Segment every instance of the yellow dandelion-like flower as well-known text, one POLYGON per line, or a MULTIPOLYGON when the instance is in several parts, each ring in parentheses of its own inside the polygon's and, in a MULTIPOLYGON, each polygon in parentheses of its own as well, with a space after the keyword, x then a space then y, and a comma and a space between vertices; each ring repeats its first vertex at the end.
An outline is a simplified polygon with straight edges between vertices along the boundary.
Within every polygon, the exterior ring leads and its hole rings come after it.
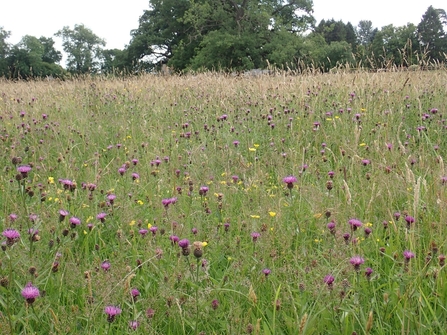
POLYGON ((50 197, 49 196, 48 201, 52 201, 53 199, 54 198, 50 197))
POLYGON ((363 142, 358 145, 361 147, 366 146, 366 143, 363 143, 363 142))
POLYGON ((208 242, 204 241, 202 243, 202 247, 206 247, 208 244, 208 242))
POLYGON ((250 215, 250 217, 255 219, 259 219, 261 217, 258 215, 250 215))
POLYGON ((274 231, 274 227, 271 227, 270 230, 271 231, 273 232, 274 231))
POLYGON ((85 236, 87 233, 87 231, 85 230, 83 232, 85 236))
POLYGON ((93 221, 93 216, 89 216, 86 221, 86 223, 89 223, 92 219, 93 221))
POLYGON ((227 260, 230 261, 232 260, 232 257, 227 257, 227 260))
POLYGON ((269 212, 270 217, 275 217, 276 216, 276 212, 270 211, 269 212))
POLYGON ((249 150, 251 152, 256 152, 256 148, 250 147, 249 150))
POLYGON ((228 182, 223 180, 219 182, 220 184, 224 185, 228 184, 226 183, 228 182))
POLYGON ((366 225, 364 226, 368 227, 372 227, 374 225, 370 222, 368 222, 364 224, 366 225))
POLYGON ((224 172, 220 175, 223 177, 224 177, 228 174, 225 172, 224 172))
POLYGON ((137 202, 139 205, 143 205, 145 203, 141 200, 137 200, 137 202))
POLYGON ((132 137, 129 135, 126 136, 127 139, 131 139, 132 137))
POLYGON ((335 116, 335 119, 339 119, 340 117, 339 116, 335 116))
POLYGON ((323 213, 317 213, 312 216, 317 219, 321 218, 322 214, 323 213))
POLYGON ((54 177, 48 177, 48 183, 50 184, 54 184, 54 177))
POLYGON ((326 121, 332 121, 332 118, 326 118, 326 121))
POLYGON ((130 221, 129 225, 132 226, 133 226, 137 223, 135 222, 137 221, 134 220, 130 221))
POLYGON ((54 202, 59 202, 59 198, 54 198, 54 202))
POLYGON ((149 230, 152 226, 149 222, 147 225, 147 226, 149 230))
POLYGON ((257 148, 259 147, 259 144, 253 144, 254 147, 257 148))
POLYGON ((82 204, 82 208, 89 208, 89 205, 85 204, 82 204))
POLYGON ((361 112, 366 112, 367 110, 365 108, 361 108, 361 112))

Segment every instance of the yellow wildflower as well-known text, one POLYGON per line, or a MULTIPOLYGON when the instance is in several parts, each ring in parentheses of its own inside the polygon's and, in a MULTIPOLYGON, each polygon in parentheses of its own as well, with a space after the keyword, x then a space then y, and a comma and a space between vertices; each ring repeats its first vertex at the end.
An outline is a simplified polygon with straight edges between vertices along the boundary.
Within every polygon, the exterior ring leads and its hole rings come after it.
POLYGON ((276 212, 270 211, 269 210, 269 214, 271 217, 275 217, 276 216, 276 212))

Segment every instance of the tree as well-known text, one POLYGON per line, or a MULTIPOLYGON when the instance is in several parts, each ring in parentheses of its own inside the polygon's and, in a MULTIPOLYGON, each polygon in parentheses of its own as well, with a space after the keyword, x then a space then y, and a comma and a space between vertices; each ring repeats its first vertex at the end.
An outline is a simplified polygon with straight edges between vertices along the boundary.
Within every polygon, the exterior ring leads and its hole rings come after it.
POLYGON ((444 60, 445 56, 442 54, 447 52, 447 37, 444 31, 443 26, 442 20, 445 21, 446 19, 445 11, 441 9, 436 9, 430 6, 427 10, 423 16, 421 21, 417 27, 419 38, 421 45, 425 52, 427 52, 429 57, 433 59, 440 60, 444 60))
POLYGON ((8 68, 7 59, 10 49, 10 45, 5 41, 10 37, 10 32, 3 29, 5 28, 1 27, 0 28, 0 77, 3 76, 7 76, 8 72, 8 68))
POLYGON ((181 70, 189 68, 195 69, 202 68, 211 69, 224 68, 242 69, 264 67, 271 58, 284 63, 286 58, 291 56, 291 45, 299 44, 299 34, 307 30, 315 21, 310 14, 312 10, 312 0, 265 0, 261 1, 247 0, 151 0, 149 9, 140 17, 139 28, 132 32, 132 38, 129 48, 129 54, 135 63, 150 65, 167 63, 177 69, 181 70), (284 55, 280 55, 277 49, 280 38, 284 38, 284 55))
POLYGON ((360 20, 357 29, 357 36, 358 42, 360 45, 367 46, 373 41, 374 37, 378 30, 377 28, 373 28, 372 23, 371 21, 367 20, 360 20))
POLYGON ((102 49, 106 44, 104 40, 95 35, 90 29, 81 24, 79 25, 75 25, 73 30, 66 26, 55 34, 55 36, 62 38, 62 43, 64 51, 67 53, 67 69, 72 73, 78 74, 95 73, 99 68, 99 61, 102 49))
POLYGON ((39 39, 33 36, 27 35, 22 38, 20 42, 12 47, 7 59, 9 71, 8 76, 12 78, 19 78, 44 77, 48 76, 59 77, 63 75, 64 71, 61 66, 54 63, 60 56, 60 52, 56 51, 53 46, 54 43, 51 38, 40 37, 39 39), (52 58, 48 55, 53 55, 53 58, 52 58))
POLYGON ((101 64, 100 68, 102 73, 109 74, 114 74, 118 72, 124 72, 131 73, 131 67, 128 61, 128 50, 112 49, 107 49, 102 51, 101 58, 101 64))

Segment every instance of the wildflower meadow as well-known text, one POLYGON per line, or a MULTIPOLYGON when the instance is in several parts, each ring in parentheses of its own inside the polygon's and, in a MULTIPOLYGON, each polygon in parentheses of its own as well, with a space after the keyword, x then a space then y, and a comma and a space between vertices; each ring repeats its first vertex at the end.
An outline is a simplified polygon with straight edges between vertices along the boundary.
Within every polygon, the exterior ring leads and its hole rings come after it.
POLYGON ((362 72, 236 77, 215 73, 165 77, 152 75, 124 78, 90 78, 59 81, 0 82, 0 210, 0 333, 5 334, 408 334, 446 334, 447 325, 447 293, 445 260, 447 252, 447 172, 444 161, 447 153, 447 72, 441 71, 362 72))

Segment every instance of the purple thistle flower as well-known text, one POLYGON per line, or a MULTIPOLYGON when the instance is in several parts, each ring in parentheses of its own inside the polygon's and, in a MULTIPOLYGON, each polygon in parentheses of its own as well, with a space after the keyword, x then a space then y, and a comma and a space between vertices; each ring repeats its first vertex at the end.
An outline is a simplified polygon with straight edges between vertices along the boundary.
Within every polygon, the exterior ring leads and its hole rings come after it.
POLYGON ((107 321, 110 322, 110 323, 114 321, 115 317, 120 314, 121 314, 122 311, 121 310, 118 306, 106 306, 104 310, 105 314, 107 314, 107 321))
POLYGON ((116 198, 116 195, 114 194, 109 194, 108 193, 107 198, 110 203, 111 204, 113 205, 116 198))
POLYGON ((16 230, 11 228, 7 228, 7 229, 3 231, 2 235, 7 238, 6 245, 11 246, 20 238, 20 233, 16 230))
POLYGON ((153 235, 156 235, 156 233, 158 229, 158 227, 156 226, 151 226, 149 229, 153 235))
POLYGON ((293 183, 296 183, 297 182, 297 178, 295 176, 291 175, 289 176, 287 176, 283 178, 283 182, 287 184, 287 188, 292 189, 293 187, 293 183))
POLYGON ((152 319, 153 318, 155 314, 155 310, 150 308, 146 310, 146 316, 150 319, 152 319))
POLYGON ((215 300, 212 300, 211 305, 213 310, 216 310, 217 309, 219 305, 219 301, 217 299, 213 299, 215 300))
POLYGON ((267 268, 266 268, 262 270, 262 273, 267 277, 271 272, 271 270, 267 268))
POLYGON ((201 186, 199 190, 199 195, 201 196, 205 196, 209 190, 210 189, 206 186, 201 186))
POLYGON ((25 178, 29 175, 27 174, 33 169, 28 165, 22 165, 18 167, 17 166, 17 171, 21 174, 23 178, 25 178))
POLYGON ((62 222, 65 218, 65 217, 69 215, 69 212, 63 209, 62 209, 60 210, 59 211, 59 222, 62 222))
POLYGON ((331 289, 335 280, 335 278, 330 274, 325 276, 323 282, 324 280, 324 283, 328 285, 329 289, 330 287, 331 289))
POLYGON ((366 279, 370 279, 371 276, 373 272, 373 270, 369 267, 365 269, 365 276, 368 278, 366 279))
MULTIPOLYGON (((182 247, 180 248, 185 249, 189 247, 190 243, 188 239, 181 239, 183 240, 179 240, 178 243, 179 247, 182 247)), ((172 239, 171 240, 172 242, 172 239)))
POLYGON ((111 266, 110 262, 106 260, 107 261, 103 261, 101 265, 101 268, 105 271, 107 272, 110 268, 111 266))
POLYGON ((36 297, 40 296, 40 293, 38 288, 34 286, 33 286, 31 282, 28 282, 21 292, 22 295, 26 300, 28 304, 32 304, 35 300, 36 297))
POLYGON ((343 235, 344 241, 345 239, 346 244, 348 244, 351 237, 352 236, 348 233, 344 233, 343 235))
POLYGON ((405 259, 406 262, 408 263, 410 260, 411 259, 415 257, 415 254, 412 252, 408 250, 405 250, 403 253, 403 255, 405 259))
POLYGON ((140 229, 139 232, 140 235, 144 237, 148 232, 148 230, 146 229, 140 229))
POLYGON ((233 140, 233 144, 236 148, 238 146, 240 142, 236 140, 234 142, 233 140))
POLYGON ((328 228, 331 234, 335 234, 336 230, 335 232, 336 225, 334 221, 332 221, 327 224, 327 228, 328 228))
POLYGON ((395 212, 393 215, 396 221, 398 221, 401 216, 402 215, 398 212, 395 212))
POLYGON ((122 168, 121 166, 118 170, 118 172, 121 176, 124 175, 125 171, 126 173, 126 168, 122 166, 122 168))
POLYGON ((371 163, 370 160, 366 159, 363 159, 362 161, 362 165, 365 166, 369 165, 371 163))
POLYGON ((195 227, 191 229, 191 231, 195 236, 198 232, 197 227, 196 229, 195 227))
POLYGON ((16 214, 12 213, 9 215, 9 218, 12 223, 13 222, 16 220, 17 220, 18 216, 16 214))
POLYGON ((130 322, 129 320, 129 328, 134 331, 138 328, 140 324, 139 321, 135 320, 131 320, 130 322))
POLYGON ((102 222, 102 223, 105 222, 105 217, 106 219, 107 214, 103 212, 102 212, 98 214, 97 214, 96 218, 102 222))
POLYGON ((409 229, 411 225, 411 224, 415 223, 415 218, 409 215, 406 215, 405 218, 405 220, 407 224, 407 228, 409 229))
POLYGON ((251 235, 253 242, 256 242, 257 240, 261 235, 261 234, 257 232, 253 232, 252 234, 251 232, 251 235))
POLYGON ((353 265, 355 270, 358 271, 359 271, 360 267, 364 262, 364 259, 362 257, 358 256, 355 256, 350 259, 350 264, 353 265))
POLYGON ((71 217, 69 220, 70 223, 72 228, 74 228, 79 225, 81 224, 81 220, 79 218, 75 217, 71 217))
POLYGON ((358 229, 357 228, 361 227, 363 225, 361 221, 357 219, 350 219, 348 222, 348 224, 352 227, 350 228, 354 231, 358 229))
POLYGON ((179 242, 179 237, 175 235, 171 235, 169 238, 171 242, 173 245, 179 242))

